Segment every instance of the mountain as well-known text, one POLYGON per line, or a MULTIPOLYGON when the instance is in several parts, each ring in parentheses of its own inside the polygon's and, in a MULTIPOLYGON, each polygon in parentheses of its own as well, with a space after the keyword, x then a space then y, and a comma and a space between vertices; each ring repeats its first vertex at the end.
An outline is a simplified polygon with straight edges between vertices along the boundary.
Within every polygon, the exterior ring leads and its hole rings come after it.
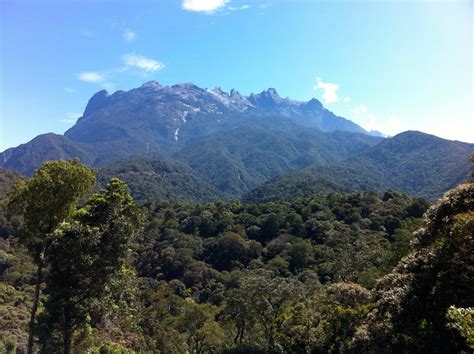
POLYGON ((323 107, 315 98, 307 102, 302 102, 280 97, 274 88, 247 97, 234 90, 227 93, 218 88, 212 90, 201 88, 193 84, 187 83, 164 87, 152 80, 138 88, 127 91, 120 91, 110 94, 104 90, 97 92, 89 101, 82 116, 63 136, 55 134, 43 134, 27 143, 0 153, 0 167, 14 169, 28 176, 46 160, 78 157, 89 166, 100 167, 124 160, 132 156, 147 153, 151 151, 176 152, 188 143, 215 133, 225 131, 244 121, 254 124, 258 122, 270 122, 273 129, 279 127, 282 121, 290 121, 300 126, 301 131, 306 127, 314 128, 324 132, 345 131, 366 134, 365 130, 349 120, 337 116, 323 107))
POLYGON ((313 99, 308 102, 301 102, 280 97, 274 88, 245 97, 235 90, 227 93, 218 88, 211 90, 201 88, 191 83, 187 83, 164 87, 153 81, 129 91, 118 91, 111 95, 104 90, 97 93, 90 100, 83 115, 72 128, 65 132, 65 136, 74 141, 89 143, 120 140, 133 140, 141 144, 142 151, 147 144, 152 148, 159 148, 169 150, 176 145, 213 132, 227 129, 229 125, 251 116, 256 120, 271 117, 284 117, 327 132, 339 130, 363 133, 367 132, 357 125, 326 110, 319 101, 313 99))
POLYGON ((379 143, 382 139, 374 138, 364 134, 342 132, 324 133, 316 129, 307 128, 302 129, 281 120, 279 129, 274 128, 269 122, 256 122, 239 124, 226 131, 212 134, 202 139, 189 143, 172 156, 177 160, 181 161, 203 176, 209 183, 223 193, 238 196, 253 189, 258 185, 283 172, 298 169, 312 164, 327 165, 343 160, 358 153, 366 150, 379 143))
POLYGON ((159 160, 148 157, 136 157, 136 158, 109 166, 98 170, 97 175, 98 187, 104 187, 112 177, 117 177, 126 182, 134 199, 140 201, 157 199, 164 200, 204 202, 216 201, 222 194, 217 191, 189 168, 173 162, 164 160, 159 160))
POLYGON ((15 170, 25 175, 31 175, 35 169, 39 167, 44 161, 49 160, 65 159, 80 158, 81 161, 89 165, 93 165, 95 155, 90 146, 74 142, 63 136, 57 134, 49 133, 37 136, 32 140, 15 148, 11 148, 6 150, 0 154, 0 166, 4 168, 15 170))
POLYGON ((251 201, 264 201, 282 199, 290 199, 295 196, 311 194, 332 183, 337 191, 342 186, 347 188, 361 190, 377 189, 384 190, 392 188, 397 189, 412 195, 420 196, 433 200, 468 178, 469 174, 469 156, 474 153, 474 144, 442 139, 435 136, 415 131, 407 131, 388 139, 384 139, 381 143, 355 156, 328 166, 313 166, 294 172, 281 175, 265 183, 246 195, 244 199, 251 201))
POLYGON ((233 89, 228 93, 219 88, 210 90, 188 83, 167 86, 151 81, 130 91, 117 91, 111 95, 103 89, 91 97, 82 116, 64 135, 52 134, 39 135, 28 143, 0 152, 0 168, 12 169, 29 176, 46 160, 78 158, 91 167, 99 168, 102 177, 117 175, 125 179, 137 199, 144 199, 148 196, 166 199, 205 201, 240 197, 245 193, 248 200, 270 200, 321 191, 376 188, 380 189, 395 188, 411 194, 434 199, 464 179, 468 169, 467 156, 473 152, 473 144, 445 140, 418 132, 406 132, 389 139, 376 131, 368 132, 356 124, 329 111, 316 99, 302 102, 282 97, 272 88, 246 96, 233 89))

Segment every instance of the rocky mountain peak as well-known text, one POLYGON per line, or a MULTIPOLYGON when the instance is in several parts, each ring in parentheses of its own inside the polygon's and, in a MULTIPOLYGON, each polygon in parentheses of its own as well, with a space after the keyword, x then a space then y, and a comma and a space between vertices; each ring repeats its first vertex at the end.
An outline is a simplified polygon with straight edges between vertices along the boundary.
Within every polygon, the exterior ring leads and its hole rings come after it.
POLYGON ((231 89, 230 94, 231 97, 242 97, 239 92, 240 91, 234 90, 236 89, 231 89))
POLYGON ((267 94, 272 97, 276 98, 280 98, 279 94, 278 93, 275 88, 269 88, 265 91, 263 91, 267 94))
POLYGON ((312 99, 305 103, 305 108, 312 110, 317 109, 322 109, 324 108, 321 102, 315 98, 312 98, 312 99))
POLYGON ((156 81, 152 80, 153 81, 149 81, 143 84, 140 88, 149 89, 158 89, 158 90, 162 88, 163 86, 156 81))
POLYGON ((218 87, 215 87, 212 91, 220 95, 227 96, 229 96, 229 94, 223 90, 222 91, 221 87, 217 86, 218 87))
POLYGON ((108 99, 110 95, 109 94, 106 90, 101 90, 92 96, 89 100, 84 112, 84 116, 90 115, 92 113, 101 109, 107 105, 107 99, 108 99))

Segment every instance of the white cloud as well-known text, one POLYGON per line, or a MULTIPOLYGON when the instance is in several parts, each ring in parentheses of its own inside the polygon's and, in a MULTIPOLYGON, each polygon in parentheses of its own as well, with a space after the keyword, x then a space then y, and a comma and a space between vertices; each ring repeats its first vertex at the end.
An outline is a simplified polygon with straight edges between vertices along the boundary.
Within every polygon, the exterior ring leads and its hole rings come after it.
POLYGON ((135 40, 136 38, 136 33, 133 31, 129 29, 125 29, 123 33, 123 39, 127 42, 131 42, 135 40))
POLYGON ((64 123, 75 123, 77 120, 81 115, 80 113, 76 113, 68 112, 66 115, 67 118, 66 118, 59 120, 59 122, 64 123))
POLYGON ((321 95, 324 99, 325 103, 333 103, 338 101, 339 99, 337 95, 337 90, 339 89, 339 85, 338 84, 330 83, 326 83, 322 81, 319 77, 316 77, 316 85, 312 88, 315 89, 320 89, 324 91, 325 92, 321 95))
POLYGON ((64 92, 69 93, 75 93, 76 91, 76 90, 72 88, 66 87, 65 89, 64 87, 64 92))
POLYGON ((384 134, 388 134, 388 136, 392 136, 398 134, 401 130, 401 121, 399 117, 395 115, 391 115, 387 117, 383 118, 377 116, 373 114, 369 114, 363 119, 358 121, 366 130, 370 131, 375 130, 383 133, 384 134))
POLYGON ((210 14, 218 10, 223 8, 230 0, 183 0, 182 4, 182 8, 189 11, 196 12, 202 12, 210 14))
POLYGON ((127 54, 123 55, 123 59, 126 65, 132 67, 148 72, 151 72, 163 69, 165 66, 164 64, 158 61, 136 54, 132 53, 127 54))
MULTIPOLYGON (((108 70, 83 72, 77 75, 77 79, 87 82, 97 84, 109 91, 115 90, 114 78, 121 73, 128 72, 132 75, 137 75, 146 77, 149 73, 162 69, 166 66, 159 61, 133 53, 128 53, 121 56, 124 63, 121 67, 113 68, 108 70)), ((73 90, 67 88, 64 92, 74 92, 73 90)))
POLYGON ((103 75, 97 72, 83 72, 79 74, 78 75, 78 79, 82 81, 93 83, 100 83, 100 82, 104 81, 104 79, 103 75))
POLYGON ((360 105, 351 111, 354 113, 357 114, 367 113, 368 112, 368 108, 364 105, 360 105))
POLYGON ((229 6, 226 8, 231 11, 236 11, 249 9, 252 6, 245 4, 237 7, 229 6))
POLYGON ((367 122, 366 126, 369 131, 374 130, 378 130, 377 121, 377 117, 373 114, 369 114, 367 118, 367 122))
POLYGON ((393 115, 388 117, 387 126, 387 127, 391 132, 396 131, 398 130, 401 123, 400 118, 397 116, 393 115))
POLYGON ((343 100, 344 103, 349 103, 350 102, 350 98, 346 96, 343 100))

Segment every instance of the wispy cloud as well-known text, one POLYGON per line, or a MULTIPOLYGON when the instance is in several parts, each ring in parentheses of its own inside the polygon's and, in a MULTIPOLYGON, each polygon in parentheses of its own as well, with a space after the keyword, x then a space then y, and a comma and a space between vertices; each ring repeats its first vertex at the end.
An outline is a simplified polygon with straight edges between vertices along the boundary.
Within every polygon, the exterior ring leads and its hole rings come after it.
POLYGON ((343 100, 344 103, 349 103, 350 102, 350 98, 346 96, 343 100))
POLYGON ((148 72, 152 72, 163 69, 165 66, 164 64, 156 60, 149 58, 133 53, 129 53, 122 56, 125 63, 128 67, 132 67, 148 72))
POLYGON ((125 29, 123 32, 123 39, 127 42, 131 42, 135 41, 136 37, 137 37, 136 32, 135 32, 130 29, 125 29))
POLYGON ((64 92, 69 93, 75 93, 76 91, 75 89, 67 87, 65 87, 64 90, 64 92))
POLYGON ((323 92, 322 96, 325 102, 326 103, 330 104, 331 103, 337 102, 339 99, 337 95, 337 90, 339 89, 339 85, 334 83, 326 83, 321 80, 321 78, 317 77, 316 78, 316 84, 313 88, 313 89, 318 90, 323 90, 323 92))
POLYGON ((66 114, 66 118, 59 120, 59 122, 64 123, 75 123, 77 120, 81 115, 82 114, 78 113, 69 112, 66 114))
POLYGON ((230 0, 183 0, 182 4, 182 8, 185 10, 195 12, 200 12, 204 13, 211 14, 215 12, 224 8, 229 1, 230 0))
MULTIPOLYGON (((122 56, 122 58, 124 65, 111 69, 100 71, 88 71, 77 74, 77 79, 82 81, 99 85, 109 91, 113 91, 115 88, 114 79, 117 75, 128 72, 131 75, 136 75, 144 77, 153 72, 163 69, 165 65, 159 61, 134 53, 127 53, 122 56)), ((66 92, 72 92, 71 89, 65 89, 66 92)))
POLYGON ((103 74, 96 72, 83 72, 78 74, 78 79, 82 81, 93 83, 100 83, 104 81, 104 77, 103 74))
POLYGON ((245 10, 249 9, 251 6, 247 4, 244 4, 244 5, 233 7, 235 6, 228 6, 226 9, 230 11, 234 11, 245 10))

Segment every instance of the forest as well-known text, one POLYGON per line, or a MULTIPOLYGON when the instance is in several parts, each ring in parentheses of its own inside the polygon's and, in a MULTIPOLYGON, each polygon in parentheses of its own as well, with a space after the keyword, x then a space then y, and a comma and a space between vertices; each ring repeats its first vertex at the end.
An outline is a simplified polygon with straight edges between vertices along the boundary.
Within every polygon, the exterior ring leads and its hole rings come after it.
POLYGON ((237 200, 202 203, 180 200, 146 199, 135 202, 126 184, 111 175, 97 187, 95 172, 76 160, 64 161, 47 161, 29 179, 3 170, 0 180, 0 351, 7 353, 419 353, 470 353, 474 347, 474 182, 466 182, 448 192, 435 203, 391 189, 347 192, 324 190, 304 197, 256 203, 237 200))

